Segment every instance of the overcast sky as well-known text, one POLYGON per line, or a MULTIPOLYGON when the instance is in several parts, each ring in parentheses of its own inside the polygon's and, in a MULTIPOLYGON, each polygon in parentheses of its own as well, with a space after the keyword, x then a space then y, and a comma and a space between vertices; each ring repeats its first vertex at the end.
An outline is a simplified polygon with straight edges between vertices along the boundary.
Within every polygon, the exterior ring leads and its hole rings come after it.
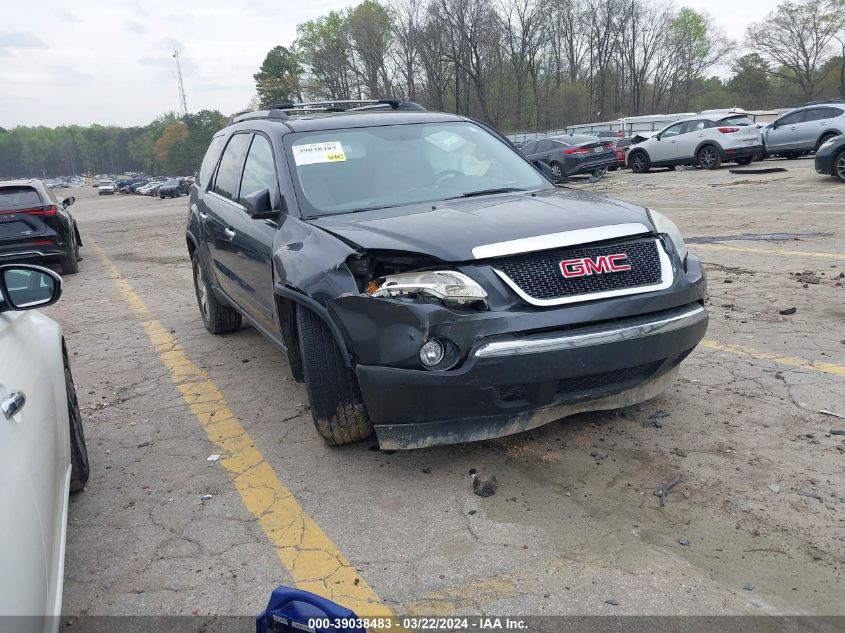
MULTIPOLYGON (((109 0, 12 0, 4 3, 0 34, 0 127, 31 125, 92 124, 143 125, 164 112, 178 109, 178 96, 172 50, 180 50, 188 110, 216 109, 228 115, 246 107, 254 93, 253 77, 270 47, 291 44, 297 24, 332 10, 355 4, 354 0, 209 0, 131 1, 109 0)), ((740 39, 748 23, 761 19, 778 4, 775 0, 680 0, 676 3, 707 11, 730 37, 740 39)))

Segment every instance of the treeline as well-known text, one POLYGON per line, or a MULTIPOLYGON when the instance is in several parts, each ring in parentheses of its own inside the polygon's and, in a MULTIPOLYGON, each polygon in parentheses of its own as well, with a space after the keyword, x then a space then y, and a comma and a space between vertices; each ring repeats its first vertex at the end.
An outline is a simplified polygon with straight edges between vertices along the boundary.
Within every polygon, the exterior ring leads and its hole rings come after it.
POLYGON ((727 40, 712 17, 664 0, 388 0, 387 4, 366 0, 346 11, 334 11, 298 26, 296 39, 290 47, 277 46, 269 52, 256 76, 257 105, 300 99, 343 99, 399 96, 420 102, 430 108, 480 117, 507 131, 554 128, 573 123, 668 111, 689 111, 738 105, 749 108, 794 106, 817 97, 845 96, 845 60, 834 47, 845 26, 845 0, 802 0, 784 3, 759 23, 751 26, 742 42, 727 40), (729 64, 734 72, 728 81, 708 76, 717 64, 729 64))
POLYGON ((128 171, 141 171, 152 174, 189 175, 196 171, 213 134, 228 123, 229 118, 216 111, 206 110, 180 117, 173 114, 164 115, 146 126, 126 128, 101 126, 19 127, 9 130, 0 129, 0 178, 38 177, 43 178, 81 174, 119 174, 128 171))

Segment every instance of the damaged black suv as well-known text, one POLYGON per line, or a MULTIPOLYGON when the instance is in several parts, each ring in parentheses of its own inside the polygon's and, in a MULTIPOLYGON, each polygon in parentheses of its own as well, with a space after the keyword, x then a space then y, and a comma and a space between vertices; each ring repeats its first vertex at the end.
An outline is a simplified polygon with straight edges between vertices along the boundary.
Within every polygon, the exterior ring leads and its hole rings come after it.
POLYGON ((706 281, 698 258, 688 251, 676 226, 658 212, 579 191, 557 187, 493 129, 461 116, 428 112, 412 102, 383 101, 367 103, 284 104, 239 116, 213 138, 191 192, 187 237, 198 301, 205 327, 214 334, 235 331, 244 319, 287 352, 293 378, 306 383, 316 430, 329 444, 346 444, 376 433, 382 448, 411 448, 491 438, 530 429, 577 412, 630 406, 659 394, 673 382, 680 363, 704 336, 708 320, 704 305, 706 281))

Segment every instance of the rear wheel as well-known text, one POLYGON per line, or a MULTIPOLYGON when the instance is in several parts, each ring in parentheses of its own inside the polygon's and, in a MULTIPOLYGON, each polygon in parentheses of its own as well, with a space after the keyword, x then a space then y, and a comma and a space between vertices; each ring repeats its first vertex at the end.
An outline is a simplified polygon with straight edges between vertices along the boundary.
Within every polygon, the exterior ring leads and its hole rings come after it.
POLYGON ((553 161, 549 165, 553 175, 556 180, 563 180, 563 169, 560 163, 553 161))
POLYGON ((212 334, 222 334, 235 331, 241 327, 242 321, 241 314, 235 309, 220 302, 212 290, 208 276, 196 251, 192 254, 193 277, 198 304, 205 327, 212 334))
POLYGON ((71 372, 67 358, 64 357, 64 369, 68 407, 68 413, 70 428, 71 467, 70 492, 76 492, 82 489, 89 479, 90 468, 81 415, 71 372))
POLYGON ((301 306, 297 306, 297 323, 304 374, 314 425, 320 436, 330 445, 338 445, 350 443, 363 439, 372 434, 373 428, 363 403, 356 377, 346 365, 332 334, 325 322, 315 313, 301 306))
POLYGON ((834 158, 832 171, 832 175, 839 179, 840 181, 845 182, 845 150, 843 150, 834 158))
POLYGON ((78 245, 76 236, 76 232, 73 226, 71 226, 69 232, 69 244, 68 253, 60 259, 60 264, 63 275, 69 275, 78 273, 79 269, 78 245))
POLYGON ((648 157, 643 151, 637 151, 630 155, 628 161, 631 168, 634 173, 645 173, 649 171, 650 165, 648 157))
POLYGON ((721 157, 719 152, 714 146, 706 146, 699 151, 697 157, 697 161, 700 167, 704 169, 714 170, 719 168, 721 165, 721 157))

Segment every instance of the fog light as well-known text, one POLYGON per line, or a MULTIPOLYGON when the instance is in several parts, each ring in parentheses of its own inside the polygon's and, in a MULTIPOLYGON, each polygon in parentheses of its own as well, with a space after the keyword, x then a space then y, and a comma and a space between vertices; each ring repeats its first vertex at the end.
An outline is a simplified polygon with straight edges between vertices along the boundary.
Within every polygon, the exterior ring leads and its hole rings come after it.
POLYGON ((421 348, 419 354, 421 362, 427 367, 433 367, 439 364, 444 359, 445 351, 443 344, 437 339, 431 339, 424 344, 421 348))

